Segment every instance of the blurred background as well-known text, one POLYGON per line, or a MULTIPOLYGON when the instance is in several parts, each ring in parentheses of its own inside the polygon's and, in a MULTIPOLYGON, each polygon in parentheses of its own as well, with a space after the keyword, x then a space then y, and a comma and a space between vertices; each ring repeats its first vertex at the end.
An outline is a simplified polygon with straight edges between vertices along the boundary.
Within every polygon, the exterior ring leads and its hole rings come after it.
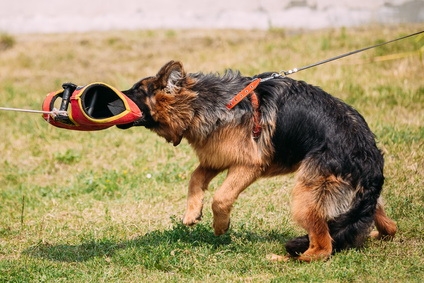
POLYGON ((163 28, 167 29, 194 28, 235 28, 250 29, 287 28, 315 29, 328 27, 353 26, 368 24, 384 24, 415 23, 424 22, 424 0, 418 0, 258 0, 229 1, 225 0, 160 0, 150 1, 128 0, 75 0, 71 1, 59 0, 38 0, 32 1, 22 0, 0 1, 0 32, 15 33, 41 33, 74 32, 104 30, 152 29, 163 28))

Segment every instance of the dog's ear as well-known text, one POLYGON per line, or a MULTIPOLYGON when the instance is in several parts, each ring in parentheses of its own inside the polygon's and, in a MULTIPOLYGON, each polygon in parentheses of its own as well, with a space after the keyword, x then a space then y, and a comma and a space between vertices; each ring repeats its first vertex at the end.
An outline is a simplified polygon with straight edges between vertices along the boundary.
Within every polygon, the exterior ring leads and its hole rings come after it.
POLYGON ((169 92, 177 92, 180 88, 185 77, 185 72, 181 63, 174 61, 170 61, 165 65, 161 68, 157 75, 158 81, 158 88, 165 89, 169 92))

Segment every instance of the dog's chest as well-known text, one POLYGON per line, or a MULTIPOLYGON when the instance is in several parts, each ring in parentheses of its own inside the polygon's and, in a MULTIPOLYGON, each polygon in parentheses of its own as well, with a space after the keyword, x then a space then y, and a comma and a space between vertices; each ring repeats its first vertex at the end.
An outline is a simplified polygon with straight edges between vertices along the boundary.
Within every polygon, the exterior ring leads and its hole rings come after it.
POLYGON ((199 159, 201 165, 215 169, 226 169, 235 165, 242 165, 253 166, 260 165, 262 161, 261 160, 257 144, 253 138, 250 130, 243 126, 237 126, 235 127, 226 127, 212 132, 205 140, 200 143, 196 143, 192 145, 199 159))

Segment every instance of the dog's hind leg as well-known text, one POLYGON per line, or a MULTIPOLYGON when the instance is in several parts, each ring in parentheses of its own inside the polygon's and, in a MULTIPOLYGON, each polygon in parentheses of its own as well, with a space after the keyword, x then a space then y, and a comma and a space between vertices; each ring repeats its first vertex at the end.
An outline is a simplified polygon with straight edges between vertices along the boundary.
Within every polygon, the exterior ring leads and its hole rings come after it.
POLYGON ((305 235, 292 239, 286 243, 285 247, 290 256, 291 257, 295 258, 299 256, 307 250, 309 246, 309 239, 308 235, 305 235))
POLYGON ((201 220, 202 214, 203 203, 204 191, 207 190, 208 186, 210 182, 219 172, 219 171, 205 168, 199 165, 192 174, 189 184, 188 193, 187 203, 187 207, 186 212, 183 218, 183 224, 190 226, 195 224, 201 220))
POLYGON ((341 185, 339 180, 333 176, 323 177, 319 177, 311 175, 307 175, 302 177, 297 183, 293 190, 292 207, 294 220, 302 226, 307 231, 308 236, 299 237, 289 241, 286 245, 286 250, 293 257, 299 260, 309 262, 314 260, 325 259, 331 255, 332 251, 332 240, 329 227, 327 221, 330 213, 335 210, 337 205, 341 205, 337 201, 337 188, 341 185))
POLYGON ((316 200, 316 196, 312 188, 305 187, 301 185, 297 185, 294 189, 293 194, 293 217, 308 233, 308 238, 300 237, 292 240, 287 243, 287 247, 296 247, 297 250, 289 251, 292 256, 296 253, 298 254, 297 259, 303 261, 309 262, 313 260, 324 259, 328 258, 332 252, 332 242, 327 222, 316 200))
POLYGON ((228 230, 230 222, 230 214, 233 205, 240 193, 251 184, 261 175, 261 169, 254 166, 243 165, 245 166, 234 166, 229 168, 227 176, 220 188, 216 192, 213 199, 212 207, 214 219, 213 220, 213 226, 215 235, 222 235, 228 230))
POLYGON ((380 197, 376 208, 376 212, 374 216, 374 220, 377 231, 373 231, 370 236, 373 238, 380 239, 392 239, 395 234, 397 230, 397 227, 395 222, 387 216, 384 210, 383 205, 381 198, 380 197))

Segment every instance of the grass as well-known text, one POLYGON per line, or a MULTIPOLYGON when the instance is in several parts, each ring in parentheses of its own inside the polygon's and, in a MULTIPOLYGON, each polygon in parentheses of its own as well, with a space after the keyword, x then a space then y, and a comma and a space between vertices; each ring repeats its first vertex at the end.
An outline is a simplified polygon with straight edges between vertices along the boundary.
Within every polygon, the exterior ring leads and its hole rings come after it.
POLYGON ((3 51, 12 48, 15 44, 15 38, 12 36, 6 33, 0 33, 0 51, 3 51))
MULTIPOLYGON (((210 203, 213 192, 224 178, 221 174, 212 183, 206 198, 203 222, 192 228, 182 226, 179 219, 184 212, 188 179, 197 161, 186 141, 176 148, 145 129, 120 130, 113 128, 97 132, 76 132, 58 129, 45 123, 38 114, 0 111, 0 282, 309 282, 420 282, 424 274, 424 194, 422 189, 424 184, 424 130, 423 37, 418 36, 301 72, 291 76, 319 86, 351 104, 363 114, 377 137, 386 159, 384 196, 388 214, 398 222, 399 234, 391 242, 369 241, 364 249, 345 251, 324 262, 301 264, 296 262, 278 263, 266 260, 268 254, 285 254, 283 242, 304 232, 291 222, 289 210, 289 196, 294 176, 289 176, 260 180, 242 194, 235 206, 230 233, 220 237, 212 236, 210 203)), ((305 32, 277 29, 265 31, 214 30, 155 30, 70 34, 1 36, 0 41, 8 47, 0 49, 0 106, 39 109, 46 93, 60 88, 62 82, 71 81, 80 85, 100 80, 125 90, 140 78, 154 74, 168 59, 181 60, 188 71, 221 72, 227 68, 239 69, 246 75, 299 67, 352 50, 415 32, 423 27, 415 25, 331 29, 305 32)))

